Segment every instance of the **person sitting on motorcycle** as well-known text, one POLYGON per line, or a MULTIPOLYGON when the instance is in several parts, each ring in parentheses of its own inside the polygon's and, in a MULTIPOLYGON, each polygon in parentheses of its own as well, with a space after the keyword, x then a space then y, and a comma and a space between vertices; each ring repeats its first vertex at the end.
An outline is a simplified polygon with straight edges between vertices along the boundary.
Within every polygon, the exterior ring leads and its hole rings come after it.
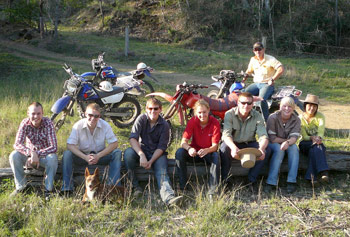
POLYGON ((327 163, 326 156, 326 148, 321 140, 324 135, 325 127, 325 118, 323 114, 318 111, 319 99, 317 95, 308 94, 304 102, 304 107, 305 112, 299 116, 301 123, 301 130, 302 140, 299 145, 300 150, 303 154, 307 155, 309 159, 309 163, 305 178, 315 183, 317 182, 317 175, 320 174, 320 180, 324 182, 328 182, 329 178, 328 173, 329 168, 327 163))
POLYGON ((265 100, 270 99, 274 91, 274 84, 277 79, 283 74, 284 68, 280 61, 272 56, 265 54, 265 48, 261 42, 256 42, 253 46, 253 51, 255 56, 251 58, 248 67, 246 71, 247 76, 244 77, 242 81, 244 83, 249 75, 254 74, 254 83, 248 86, 245 91, 250 93, 256 96, 259 96, 264 99, 261 103, 261 108, 265 121, 267 121, 269 114, 268 104, 265 100))
POLYGON ((270 115, 267 121, 267 129, 270 142, 269 146, 272 151, 272 156, 270 159, 270 164, 268 177, 266 183, 265 191, 270 192, 275 189, 278 183, 278 178, 280 167, 286 152, 288 155, 288 165, 287 192, 292 193, 296 191, 296 180, 298 171, 299 159, 299 151, 297 145, 295 144, 300 135, 300 120, 296 114, 294 113, 295 105, 293 98, 289 97, 284 97, 281 101, 280 106, 280 110, 270 115))
POLYGON ((67 149, 63 154, 62 164, 63 174, 63 184, 61 190, 62 194, 68 195, 72 193, 73 189, 73 164, 84 167, 90 165, 109 165, 107 184, 110 185, 120 185, 121 158, 122 154, 121 150, 117 148, 118 146, 118 141, 109 123, 101 119, 100 108, 99 104, 92 103, 87 106, 85 113, 86 118, 80 120, 74 124, 70 135, 67 141, 67 149), (106 147, 106 141, 108 144, 106 147))
POLYGON ((238 105, 225 113, 223 133, 222 138, 223 142, 220 147, 221 169, 222 178, 224 182, 228 182, 228 176, 231 165, 233 159, 239 159, 238 150, 250 147, 259 149, 262 154, 257 160, 254 167, 250 168, 248 175, 248 182, 254 186, 252 187, 257 187, 257 178, 265 162, 269 156, 270 152, 268 148, 268 136, 262 115, 257 111, 253 109, 253 95, 248 92, 242 92, 238 98, 238 105), (259 139, 257 143, 256 139, 256 135, 258 135, 259 139))
POLYGON ((175 156, 176 160, 176 170, 179 176, 180 189, 184 190, 187 183, 187 171, 186 162, 190 161, 194 163, 199 162, 204 162, 211 165, 210 169, 209 190, 208 194, 211 198, 216 191, 220 175, 220 163, 219 156, 217 151, 221 136, 220 133, 220 124, 218 120, 212 116, 209 115, 210 109, 209 103, 202 99, 199 99, 194 106, 194 111, 195 115, 188 123, 182 137, 181 146, 176 152, 175 156), (192 138, 191 145, 188 141, 192 138))
POLYGON ((127 148, 124 153, 124 160, 128 172, 128 176, 131 182, 133 190, 135 196, 138 196, 142 194, 142 190, 135 174, 135 170, 138 165, 148 170, 153 168, 162 200, 166 205, 174 205, 181 200, 182 196, 176 196, 171 186, 167 170, 168 169, 167 158, 167 154, 166 150, 169 142, 169 126, 167 122, 160 114, 162 110, 162 104, 157 98, 152 98, 146 101, 146 113, 139 115, 136 120, 132 128, 129 140, 131 147, 127 148))

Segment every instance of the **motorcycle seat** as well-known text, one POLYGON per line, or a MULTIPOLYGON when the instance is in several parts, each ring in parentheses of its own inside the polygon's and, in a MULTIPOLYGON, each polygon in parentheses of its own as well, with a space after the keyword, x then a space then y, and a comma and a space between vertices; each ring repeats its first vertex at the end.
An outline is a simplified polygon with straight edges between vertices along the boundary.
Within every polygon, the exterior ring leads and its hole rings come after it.
POLYGON ((210 109, 213 111, 226 111, 232 108, 233 107, 237 106, 238 96, 236 93, 230 93, 229 95, 224 98, 217 99, 213 99, 209 97, 202 95, 202 98, 209 103, 210 109))
POLYGON ((120 93, 125 91, 126 90, 122 87, 113 86, 113 90, 109 92, 104 91, 97 88, 95 88, 97 93, 101 99, 102 98, 107 97, 112 95, 120 93))

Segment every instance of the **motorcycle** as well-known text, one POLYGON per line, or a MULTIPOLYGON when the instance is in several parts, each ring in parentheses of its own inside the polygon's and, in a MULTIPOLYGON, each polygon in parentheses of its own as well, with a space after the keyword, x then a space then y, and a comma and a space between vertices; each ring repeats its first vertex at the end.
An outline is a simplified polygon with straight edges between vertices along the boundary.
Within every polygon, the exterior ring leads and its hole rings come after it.
MULTIPOLYGON (((245 85, 236 79, 241 78, 247 76, 242 70, 241 73, 236 73, 231 70, 222 70, 219 75, 211 77, 215 82, 210 85, 217 87, 219 90, 212 90, 208 93, 208 97, 215 98, 221 98, 226 96, 233 92, 238 94, 241 93, 245 85)), ((289 96, 293 98, 297 106, 303 111, 303 103, 299 99, 302 93, 302 91, 295 88, 295 86, 279 86, 275 91, 271 97, 267 102, 270 114, 274 112, 279 109, 280 102, 283 97, 289 96)), ((260 102, 255 102, 254 107, 260 111, 260 102)))
POLYGON ((126 94, 127 91, 133 89, 133 87, 127 88, 112 86, 111 82, 104 81, 100 83, 98 87, 80 75, 74 73, 71 68, 65 64, 63 68, 69 74, 70 78, 65 81, 64 86, 64 92, 61 98, 55 102, 51 109, 52 113, 51 119, 53 122, 60 113, 62 117, 54 123, 54 125, 57 132, 61 128, 65 121, 67 116, 74 116, 73 104, 77 103, 78 112, 81 118, 85 117, 85 113, 87 105, 94 102, 101 106, 101 117, 106 120, 111 119, 115 126, 122 128, 132 125, 141 112, 141 107, 138 101, 133 96, 126 94))
POLYGON ((151 83, 143 79, 145 78, 145 75, 151 78, 155 82, 159 83, 157 79, 152 76, 151 73, 154 69, 141 62, 137 65, 137 69, 129 72, 121 72, 112 67, 107 65, 104 61, 104 53, 99 54, 97 59, 92 59, 92 69, 96 72, 86 72, 80 75, 86 78, 89 77, 93 77, 92 82, 94 83, 98 83, 106 80, 117 86, 123 87, 127 86, 128 87, 136 81, 140 84, 141 87, 135 86, 136 91, 134 90, 128 93, 138 95, 143 95, 154 92, 154 89, 151 83))

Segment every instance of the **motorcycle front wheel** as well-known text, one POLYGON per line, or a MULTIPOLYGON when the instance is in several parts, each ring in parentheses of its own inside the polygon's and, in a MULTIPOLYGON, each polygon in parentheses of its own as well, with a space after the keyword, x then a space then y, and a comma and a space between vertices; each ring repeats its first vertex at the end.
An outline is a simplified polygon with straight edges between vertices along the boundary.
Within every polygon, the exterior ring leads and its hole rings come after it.
POLYGON ((207 94, 207 98, 208 97, 212 99, 216 99, 217 96, 219 92, 218 90, 212 90, 207 94))
POLYGON ((134 122, 141 112, 141 107, 139 103, 135 98, 131 97, 124 97, 122 101, 113 105, 112 111, 116 113, 120 113, 124 115, 116 117, 111 117, 112 120, 114 124, 115 125, 120 128, 124 128, 133 125, 134 122))
POLYGON ((154 92, 154 89, 151 83, 147 81, 143 81, 144 85, 143 83, 142 88, 144 90, 146 95, 154 92))

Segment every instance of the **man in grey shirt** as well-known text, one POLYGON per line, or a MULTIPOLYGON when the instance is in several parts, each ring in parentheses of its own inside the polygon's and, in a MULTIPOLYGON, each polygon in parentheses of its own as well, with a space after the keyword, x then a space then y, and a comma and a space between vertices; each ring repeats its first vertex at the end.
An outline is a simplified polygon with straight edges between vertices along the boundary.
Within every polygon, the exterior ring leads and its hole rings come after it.
POLYGON ((138 164, 145 169, 149 169, 153 168, 162 200, 168 205, 174 204, 182 198, 181 196, 175 197, 174 191, 171 187, 169 178, 167 172, 167 155, 166 151, 169 140, 169 125, 160 115, 162 108, 161 102, 155 98, 150 98, 146 104, 146 112, 138 117, 133 125, 130 137, 129 136, 131 147, 125 150, 124 154, 124 158, 129 177, 133 186, 133 190, 135 195, 143 193, 135 176, 135 170, 138 164))

